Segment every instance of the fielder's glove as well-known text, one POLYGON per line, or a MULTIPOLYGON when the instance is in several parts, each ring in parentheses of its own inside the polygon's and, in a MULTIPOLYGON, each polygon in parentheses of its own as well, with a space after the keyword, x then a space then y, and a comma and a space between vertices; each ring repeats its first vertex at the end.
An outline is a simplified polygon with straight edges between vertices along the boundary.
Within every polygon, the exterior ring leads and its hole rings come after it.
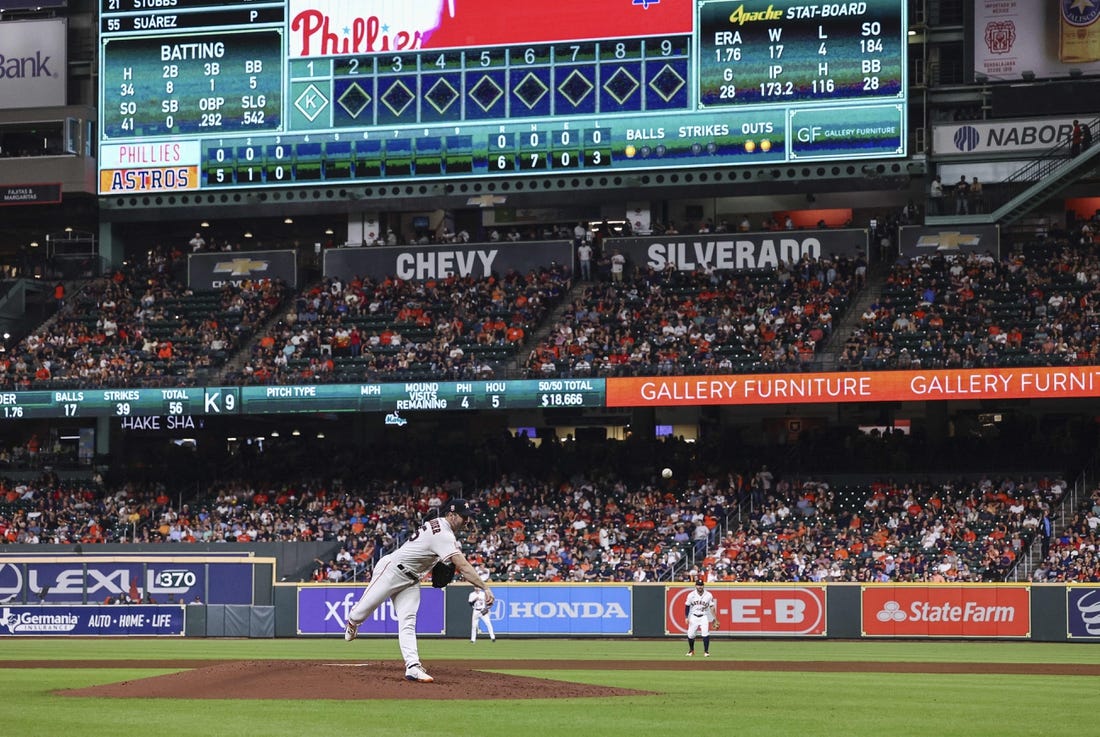
POLYGON ((438 561, 433 567, 431 571, 431 580, 433 588, 443 588, 453 581, 455 574, 455 568, 453 564, 438 561))

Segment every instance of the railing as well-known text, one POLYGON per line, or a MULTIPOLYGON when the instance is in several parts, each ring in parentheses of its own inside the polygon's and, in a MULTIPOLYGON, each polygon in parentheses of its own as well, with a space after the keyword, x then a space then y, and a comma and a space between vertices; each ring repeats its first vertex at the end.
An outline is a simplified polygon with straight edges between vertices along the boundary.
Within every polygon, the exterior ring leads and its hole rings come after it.
MULTIPOLYGON (((1054 175, 1057 169, 1073 157, 1072 140, 1066 139, 1046 150, 1042 155, 1025 165, 993 187, 986 187, 987 212, 992 212, 1010 201, 1036 183, 1054 175)), ((1087 126, 1093 135, 1093 146, 1100 145, 1100 118, 1082 122, 1082 126, 1087 126)))

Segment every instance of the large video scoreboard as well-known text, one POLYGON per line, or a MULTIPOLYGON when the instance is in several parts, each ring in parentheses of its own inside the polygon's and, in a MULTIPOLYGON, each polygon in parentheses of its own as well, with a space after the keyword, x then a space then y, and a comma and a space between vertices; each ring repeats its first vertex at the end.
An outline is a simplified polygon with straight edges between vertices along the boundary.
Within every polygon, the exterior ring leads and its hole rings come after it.
POLYGON ((906 16, 904 0, 831 3, 784 0, 560 0, 548 3, 514 3, 497 0, 100 0, 99 191, 102 195, 342 183, 693 167, 906 155, 906 16))

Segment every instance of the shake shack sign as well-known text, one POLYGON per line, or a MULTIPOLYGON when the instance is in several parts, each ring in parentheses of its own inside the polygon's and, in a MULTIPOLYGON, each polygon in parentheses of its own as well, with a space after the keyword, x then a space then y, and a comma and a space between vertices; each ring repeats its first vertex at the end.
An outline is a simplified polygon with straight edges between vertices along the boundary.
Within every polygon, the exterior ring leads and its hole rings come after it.
POLYGON ((815 260, 824 257, 846 257, 867 256, 868 232, 858 229, 837 230, 765 232, 761 233, 722 233, 702 235, 683 235, 636 238, 608 239, 604 245, 605 256, 620 251, 634 267, 662 271, 671 266, 679 271, 695 271, 711 266, 719 270, 748 270, 776 268, 780 263, 794 264, 805 256, 815 260))

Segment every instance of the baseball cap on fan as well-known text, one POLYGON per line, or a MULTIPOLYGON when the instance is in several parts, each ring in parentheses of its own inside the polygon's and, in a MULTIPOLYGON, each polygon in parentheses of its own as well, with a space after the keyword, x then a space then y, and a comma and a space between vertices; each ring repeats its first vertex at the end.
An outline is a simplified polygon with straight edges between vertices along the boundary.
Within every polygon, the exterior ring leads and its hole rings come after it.
POLYGON ((451 499, 444 507, 444 514, 454 512, 464 519, 468 519, 471 514, 471 510, 467 501, 463 499, 451 499))

